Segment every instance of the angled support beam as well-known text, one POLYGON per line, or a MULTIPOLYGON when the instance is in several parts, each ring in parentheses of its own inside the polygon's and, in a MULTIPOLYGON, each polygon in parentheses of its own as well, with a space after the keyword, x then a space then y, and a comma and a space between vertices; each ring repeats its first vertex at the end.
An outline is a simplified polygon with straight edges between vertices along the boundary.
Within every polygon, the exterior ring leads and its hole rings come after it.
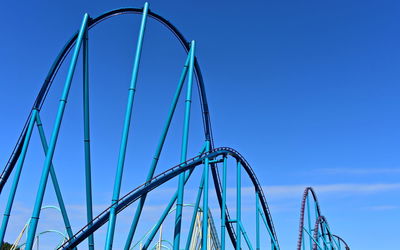
MULTIPOLYGON (((156 234, 159 228, 161 232, 161 228, 162 224, 173 206, 176 200, 178 195, 178 191, 176 191, 174 195, 165 209, 159 220, 152 230, 147 239, 142 249, 146 250, 150 245, 156 234)), ((197 211, 198 209, 201 196, 201 194, 200 189, 199 191, 194 209, 196 209, 193 211, 197 211)), ((194 170, 195 169, 190 169, 185 177, 185 185, 194 170)), ((204 152, 205 148, 204 147, 200 153, 201 156, 204 152)), ((201 183, 204 183, 203 182, 204 177, 202 177, 202 179, 201 183)), ((192 229, 188 232, 193 231, 193 227, 191 227, 192 229)), ((202 190, 202 184, 201 185, 200 184, 202 190)), ((188 246, 185 248, 188 249, 188 246)), ((196 216, 196 215, 197 214, 193 215, 196 216)))
MULTIPOLYGON (((154 155, 151 164, 148 174, 146 178, 146 182, 152 179, 160 157, 169 129, 180 95, 182 89, 188 72, 191 51, 190 50, 186 60, 178 84, 177 88, 174 95, 167 119, 165 124, 161 135, 154 155)), ((127 239, 124 249, 129 250, 134 235, 138 224, 139 220, 147 195, 144 195, 139 201, 131 227, 127 239)))
POLYGON ((204 185, 204 173, 201 178, 201 179, 198 191, 194 208, 191 221, 187 238, 186 245, 185 249, 189 249, 191 245, 191 242, 195 224, 198 213, 199 207, 200 202, 204 185))
MULTIPOLYGON (((63 201, 62 195, 57 178, 54 168, 54 164, 51 164, 50 169, 50 174, 56 195, 57 199, 63 219, 66 230, 67 233, 69 238, 73 238, 73 233, 65 206, 64 199, 63 201)), ((39 112, 37 112, 36 119, 37 126, 39 133, 42 145, 45 155, 47 154, 48 150, 48 146, 47 141, 43 127, 43 125, 40 117, 39 112)))
POLYGON ((112 204, 113 206, 110 211, 110 219, 108 225, 105 247, 106 250, 112 249, 116 220, 116 208, 120 193, 124 165, 130 126, 133 105, 136 88, 137 81, 142 48, 143 41, 146 24, 148 9, 148 5, 147 1, 144 5, 143 12, 139 34, 136 51, 131 81, 129 89, 129 93, 127 106, 126 110, 123 130, 119 153, 116 176, 115 179, 112 200, 112 204))
MULTIPOLYGON (((190 56, 188 77, 187 92, 185 103, 185 111, 183 131, 181 153, 181 157, 180 161, 185 162, 187 158, 187 153, 189 134, 190 116, 192 97, 193 73, 194 65, 195 45, 195 41, 192 41, 191 44, 190 56)), ((173 250, 179 250, 180 242, 181 229, 183 204, 184 188, 185 174, 183 173, 179 175, 178 191, 178 195, 176 207, 175 227, 174 231, 174 235, 173 250)))
MULTIPOLYGON (((178 191, 177 190, 167 206, 164 210, 163 213, 149 235, 145 243, 141 249, 148 249, 157 232, 162 225, 162 224, 174 205, 178 195, 178 191)), ((192 173, 194 169, 190 169, 185 177, 185 183, 187 182, 192 173)))
POLYGON ((247 245, 250 250, 254 250, 251 244, 250 239, 249 239, 247 234, 241 222, 239 224, 241 228, 241 231, 243 235, 247 245))
POLYGON ((35 204, 30 223, 28 234, 26 249, 32 249, 35 236, 40 213, 40 209, 42 205, 44 195, 49 173, 51 164, 53 158, 58 137, 63 116, 65 109, 68 96, 72 81, 73 75, 75 70, 80 48, 81 48, 83 37, 88 25, 89 15, 85 14, 79 33, 76 43, 75 48, 70 65, 63 92, 60 102, 55 123, 51 138, 50 140, 48 152, 47 152, 43 168, 40 182, 39 187, 36 198, 35 204))
POLYGON ((38 111, 37 109, 33 109, 29 122, 26 135, 25 136, 22 148, 21 153, 18 160, 12 185, 10 191, 2 223, 0 231, 0 248, 3 244, 4 238, 6 231, 13 204, 20 177, 22 170, 27 151, 32 133, 38 111))
MULTIPOLYGON (((303 229, 309 236, 312 240, 317 245, 318 249, 323 250, 323 249, 318 241, 314 239, 314 238, 309 231, 304 228, 303 229)), ((312 249, 312 245, 310 248, 312 249)))
POLYGON ((273 246, 272 245, 272 249, 279 249, 278 243, 277 242, 275 238, 274 237, 274 233, 273 235, 272 231, 268 225, 267 221, 264 214, 262 210, 260 208, 259 213, 260 215, 268 232, 271 239, 271 242, 273 246))

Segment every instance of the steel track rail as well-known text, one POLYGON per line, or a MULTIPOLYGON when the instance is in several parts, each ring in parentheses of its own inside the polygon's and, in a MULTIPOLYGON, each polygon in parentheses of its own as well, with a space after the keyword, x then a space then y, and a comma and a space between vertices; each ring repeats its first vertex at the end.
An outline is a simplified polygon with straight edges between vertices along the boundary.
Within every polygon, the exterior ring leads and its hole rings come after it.
MULTIPOLYGON (((316 221, 315 220, 314 230, 314 234, 313 236, 315 240, 317 240, 318 234, 318 227, 321 223, 321 229, 322 227, 322 223, 326 223, 328 226, 328 235, 331 242, 333 236, 337 238, 342 242, 345 244, 346 250, 350 249, 347 244, 343 239, 338 236, 331 234, 328 222, 324 216, 322 216, 322 215, 318 200, 316 193, 313 189, 312 187, 307 187, 304 191, 302 200, 301 205, 300 214, 299 233, 297 246, 297 250, 301 250, 303 238, 304 225, 305 207, 307 199, 307 198, 311 193, 313 199, 316 206, 317 213, 318 217, 316 221)), ((313 243, 313 249, 317 249, 317 244, 313 243)))
MULTIPOLYGON (((224 155, 229 155, 231 156, 241 163, 242 167, 246 172, 250 178, 256 190, 262 190, 255 178, 254 172, 246 160, 234 149, 226 147, 219 147, 221 148, 216 148, 208 152, 190 159, 185 162, 175 166, 156 176, 152 179, 129 192, 118 201, 116 202, 117 206, 116 212, 119 213, 137 200, 142 196, 147 194, 159 186, 183 172, 190 170, 202 164, 206 158, 214 159, 216 157, 224 155)), ((102 212, 89 223, 75 234, 71 239, 63 244, 59 249, 71 249, 75 247, 108 221, 110 208, 116 204, 113 204, 102 212)), ((268 207, 263 207, 263 211, 268 221, 268 225, 272 225, 272 219, 269 213, 268 207)))
MULTIPOLYGON (((40 110, 41 109, 60 67, 74 45, 78 34, 77 31, 65 45, 59 54, 51 67, 35 101, 31 111, 26 121, 15 147, 0 177, 0 194, 8 179, 19 157, 25 137, 27 128, 27 124, 34 109, 40 110)), ((210 117, 204 82, 197 58, 195 60, 195 75, 197 82, 201 105, 205 139, 211 141, 211 149, 214 145, 210 117)), ((142 14, 142 8, 128 8, 130 7, 112 10, 97 17, 89 19, 88 29, 91 29, 100 23, 112 17, 127 14, 142 14)), ((149 10, 148 16, 161 23, 170 30, 182 45, 187 53, 190 49, 188 40, 186 40, 182 33, 170 22, 161 16, 149 10)), ((222 206, 221 187, 221 181, 218 172, 215 167, 212 167, 212 174, 217 195, 220 206, 222 206)), ((260 191, 261 196, 261 205, 270 218, 269 210, 265 198, 260 185, 256 189, 260 191)), ((226 224, 227 230, 233 245, 235 245, 236 240, 233 226, 229 223, 226 224)), ((276 239, 277 239, 274 227, 273 228, 272 219, 269 223, 276 239)), ((230 218, 228 209, 226 213, 228 219, 230 218)), ((252 180, 258 182, 257 178, 254 176, 252 180)))

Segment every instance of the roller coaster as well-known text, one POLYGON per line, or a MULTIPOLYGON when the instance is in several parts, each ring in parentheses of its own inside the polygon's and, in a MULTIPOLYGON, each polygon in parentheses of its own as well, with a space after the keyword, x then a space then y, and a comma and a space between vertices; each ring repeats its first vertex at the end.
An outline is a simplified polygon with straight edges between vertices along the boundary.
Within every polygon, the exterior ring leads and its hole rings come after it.
MULTIPOLYGON (((105 13, 95 18, 85 14, 79 31, 68 41, 55 60, 46 77, 12 153, 0 177, 0 193, 7 184, 9 191, 0 231, 0 242, 4 244, 14 201, 33 130, 36 124, 45 156, 43 166, 31 217, 21 233, 26 233, 26 242, 20 244, 21 234, 12 249, 32 249, 39 245, 38 238, 43 232, 38 232, 39 217, 44 208, 43 201, 49 175, 55 192, 66 233, 61 244, 55 241, 54 246, 59 249, 75 249, 83 246, 82 242, 87 241, 87 249, 94 249, 95 243, 94 236, 99 229, 107 228, 104 249, 113 249, 117 219, 120 212, 129 207, 135 207, 135 211, 129 231, 126 236, 124 249, 247 249, 280 249, 279 243, 265 194, 255 173, 244 157, 234 149, 227 147, 215 147, 212 133, 211 122, 204 81, 195 52, 196 45, 194 41, 189 42, 171 22, 149 9, 147 2, 143 8, 120 8, 105 13), (141 21, 128 96, 114 184, 110 206, 96 216, 93 215, 91 149, 89 103, 88 50, 89 30, 110 18, 130 14, 141 15, 141 21), (122 197, 120 193, 133 107, 146 24, 150 17, 167 28, 179 41, 187 55, 170 108, 145 181, 122 197), (57 177, 53 160, 72 82, 80 53, 82 53, 83 77, 83 101, 84 155, 86 210, 87 225, 77 231, 73 231, 57 177), (186 89, 180 163, 155 176, 158 164, 171 123, 185 83, 186 89), (133 244, 147 197, 164 184, 173 180, 178 181, 178 186, 155 224, 151 226, 139 243, 133 244), (55 77, 69 54, 71 57, 69 67, 49 142, 47 141, 40 114, 55 77), (204 132, 204 144, 198 155, 191 158, 187 157, 192 98, 193 81, 197 82, 204 132), (243 174, 248 177, 254 189, 255 200, 254 207, 255 221, 242 220, 242 182, 243 174), (186 225, 183 219, 184 197, 186 184, 197 173, 202 173, 195 201, 190 206, 194 210, 186 225), (227 178, 227 168, 233 169, 235 173, 235 207, 228 205, 227 190, 227 182, 233 178, 227 178), (169 225, 173 232, 173 238, 169 244, 161 236, 161 229, 168 226, 165 221, 168 214, 175 214, 174 225, 169 225), (213 188, 218 204, 218 219, 214 220, 211 211, 209 194, 213 188), (13 171, 15 176, 10 178, 13 171), (160 237, 156 239, 158 232, 160 237)), ((301 205, 300 222, 297 250, 312 249, 350 249, 346 242, 340 237, 332 233, 326 218, 322 213, 315 193, 312 188, 306 188, 301 205)), ((124 231, 117 234, 124 235, 124 231)))

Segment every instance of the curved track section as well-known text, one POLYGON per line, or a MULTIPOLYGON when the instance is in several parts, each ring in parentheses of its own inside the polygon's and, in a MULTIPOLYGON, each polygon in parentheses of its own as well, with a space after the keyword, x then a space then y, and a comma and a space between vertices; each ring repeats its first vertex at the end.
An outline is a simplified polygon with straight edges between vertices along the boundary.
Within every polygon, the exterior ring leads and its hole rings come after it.
MULTIPOLYGON (((67 56, 75 44, 78 35, 77 31, 65 45, 58 55, 50 69, 38 94, 31 111, 26 120, 25 124, 9 159, 0 177, 0 193, 1 193, 19 158, 26 135, 29 121, 32 115, 32 110, 40 110, 45 100, 59 69, 67 56)), ((208 105, 203 77, 200 68, 197 58, 195 58, 194 67, 198 88, 201 105, 205 139, 211 141, 211 148, 213 148, 214 144, 208 105)), ((128 14, 143 14, 143 8, 131 8, 120 8, 105 13, 95 18, 90 18, 88 25, 89 30, 95 27, 95 26, 108 19, 116 16, 128 14)), ((181 44, 187 53, 190 49, 190 44, 180 31, 169 21, 156 13, 149 11, 148 16, 157 21, 169 29, 181 44)), ((214 181, 215 189, 220 206, 222 206, 221 188, 221 182, 218 173, 214 166, 211 169, 214 181)), ((233 245, 235 245, 236 240, 233 226, 229 223, 226 224, 227 230, 233 245)), ((229 210, 226 210, 226 214, 227 220, 230 220, 229 210)), ((273 231, 276 237, 275 229, 272 226, 273 231)))
MULTIPOLYGON (((219 175, 218 166, 222 159, 214 161, 216 158, 229 156, 234 158, 246 172, 252 183, 260 201, 260 209, 270 234, 271 238, 274 242, 273 249, 278 250, 279 246, 272 219, 265 196, 257 177, 250 165, 243 156, 234 149, 225 147, 214 148, 213 138, 209 111, 204 83, 199 64, 195 57, 190 60, 197 84, 202 113, 205 140, 211 145, 207 148, 208 152, 204 153, 182 163, 156 176, 130 192, 115 202, 60 247, 64 249, 72 249, 95 232, 110 219, 110 210, 115 210, 117 214, 139 199, 145 197, 149 192, 175 177, 187 171, 191 172, 198 166, 206 162, 211 161, 209 165, 213 179, 215 191, 221 212, 226 217, 225 226, 233 246, 240 247, 240 241, 242 237, 240 233, 242 225, 237 223, 236 233, 226 205, 224 208, 223 186, 219 175)), ((0 193, 17 163, 22 151, 25 140, 29 142, 29 133, 28 124, 35 119, 42 107, 51 88, 53 82, 62 64, 75 45, 80 43, 78 31, 71 38, 65 45, 56 58, 45 79, 33 105, 32 109, 9 159, 0 177, 0 193)), ((316 216, 314 229, 306 231, 310 236, 310 249, 312 240, 314 240, 313 249, 319 248, 318 242, 321 236, 328 235, 333 248, 334 244, 344 245, 346 249, 350 249, 346 242, 338 236, 331 234, 327 221, 322 215, 315 192, 311 187, 305 189, 301 206, 299 235, 297 249, 301 250, 304 243, 304 226, 306 206, 309 214, 309 198, 311 194, 315 206, 316 216)), ((147 15, 168 28, 181 44, 186 53, 190 54, 191 48, 190 44, 176 27, 163 17, 151 11, 146 12, 141 8, 119 8, 105 13, 95 18, 88 19, 85 33, 99 24, 113 17, 128 14, 140 14, 147 15)))
MULTIPOLYGON (((340 249, 339 241, 341 241, 345 247, 346 250, 350 249, 347 244, 343 239, 338 236, 333 235, 330 230, 328 222, 321 212, 320 206, 318 201, 316 193, 312 187, 307 187, 304 191, 302 201, 301 203, 299 232, 297 247, 297 250, 305 250, 304 243, 304 232, 306 232, 310 238, 310 246, 313 250, 322 249, 318 243, 321 236, 324 242, 325 240, 325 236, 329 236, 325 243, 331 245, 333 249, 340 249), (307 211, 308 216, 308 220, 310 220, 310 212, 309 197, 312 197, 312 201, 313 200, 316 219, 315 220, 313 229, 308 231, 305 228, 305 215, 307 211), (338 242, 334 240, 334 237, 338 238, 338 242)), ((311 227, 310 221, 308 221, 311 227)))
MULTIPOLYGON (((221 148, 216 148, 209 152, 192 158, 185 162, 175 166, 153 178, 153 179, 141 185, 128 193, 117 202, 117 213, 119 213, 141 197, 171 179, 186 171, 190 170, 202 164, 205 159, 214 159, 219 156, 228 155, 233 157, 241 164, 243 169, 246 171, 254 186, 255 190, 259 190, 262 195, 260 197, 262 207, 264 214, 267 219, 268 225, 273 225, 269 210, 261 187, 251 167, 243 156, 242 156, 234 149, 227 147, 219 147, 221 148)), ((60 249, 71 249, 75 247, 103 225, 109 220, 111 206, 98 215, 93 221, 80 230, 68 241, 61 246, 60 249)))

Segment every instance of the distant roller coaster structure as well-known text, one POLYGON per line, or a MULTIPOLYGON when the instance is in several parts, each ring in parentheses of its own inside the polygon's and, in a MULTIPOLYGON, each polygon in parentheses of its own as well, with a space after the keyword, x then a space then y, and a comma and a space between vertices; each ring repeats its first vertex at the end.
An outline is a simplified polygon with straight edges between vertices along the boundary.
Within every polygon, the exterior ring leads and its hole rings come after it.
MULTIPOLYGON (((100 228, 107 226, 105 249, 112 249, 118 214, 126 208, 134 204, 136 211, 123 249, 131 249, 132 241, 137 229, 147 196, 161 185, 178 177, 178 186, 157 222, 144 239, 139 249, 152 249, 156 235, 168 214, 175 209, 175 222, 173 228, 173 240, 171 244, 174 250, 184 249, 261 249, 261 241, 267 242, 269 247, 274 250, 280 249, 277 236, 264 192, 258 179, 250 165, 242 155, 234 149, 226 147, 215 147, 212 133, 210 116, 204 82, 198 61, 195 56, 195 41, 189 42, 173 24, 161 16, 149 10, 147 2, 143 8, 120 8, 105 13, 95 18, 85 14, 79 31, 68 41, 55 60, 41 88, 14 149, 0 177, 0 193, 6 184, 11 182, 7 202, 0 230, 0 243, 3 244, 18 185, 34 126, 37 126, 45 156, 41 177, 27 232, 27 239, 24 245, 25 249, 32 249, 34 245, 47 182, 50 174, 65 228, 67 238, 59 249, 76 249, 83 241, 87 240, 89 249, 94 249, 94 234, 100 228), (97 216, 93 215, 89 108, 88 46, 89 30, 109 18, 126 14, 137 14, 142 15, 128 96, 112 197, 110 206, 97 216), (148 17, 157 21, 170 30, 181 44, 187 55, 177 88, 146 179, 144 183, 123 196, 120 193, 127 145, 144 35, 148 17), (85 185, 87 225, 78 231, 73 232, 53 164, 53 158, 67 101, 79 54, 82 49, 83 63, 83 108, 85 171, 85 185), (180 163, 162 173, 154 175, 185 81, 187 85, 180 163), (49 143, 43 129, 40 112, 54 80, 61 66, 72 50, 72 56, 49 143), (204 132, 204 145, 198 156, 188 159, 187 155, 192 96, 193 78, 197 81, 204 132), (185 227, 189 228, 186 241, 182 240, 182 215, 185 186, 195 169, 202 168, 202 174, 190 223, 185 227), (245 223, 241 218, 241 189, 242 169, 246 173, 254 188, 255 200, 255 223, 245 223), (236 216, 232 217, 227 204, 227 176, 228 160, 233 160, 236 177, 236 216), (214 228, 209 206, 210 174, 214 184, 214 188, 219 207, 219 223, 221 228, 219 234, 213 232, 211 237, 210 231, 214 228), (193 233, 197 228, 200 244, 193 244, 193 233), (255 228, 255 241, 247 233, 249 227, 255 228), (260 224, 264 224, 266 233, 261 236, 260 224), (9 181, 12 171, 15 177, 9 181), (200 218, 198 211, 203 211, 200 218), (227 232, 230 244, 226 239, 227 232)), ((331 233, 327 220, 321 213, 317 198, 312 188, 306 188, 301 205, 300 228, 297 249, 350 249, 342 238, 331 233)), ((162 241, 157 246, 161 249, 162 241)))

